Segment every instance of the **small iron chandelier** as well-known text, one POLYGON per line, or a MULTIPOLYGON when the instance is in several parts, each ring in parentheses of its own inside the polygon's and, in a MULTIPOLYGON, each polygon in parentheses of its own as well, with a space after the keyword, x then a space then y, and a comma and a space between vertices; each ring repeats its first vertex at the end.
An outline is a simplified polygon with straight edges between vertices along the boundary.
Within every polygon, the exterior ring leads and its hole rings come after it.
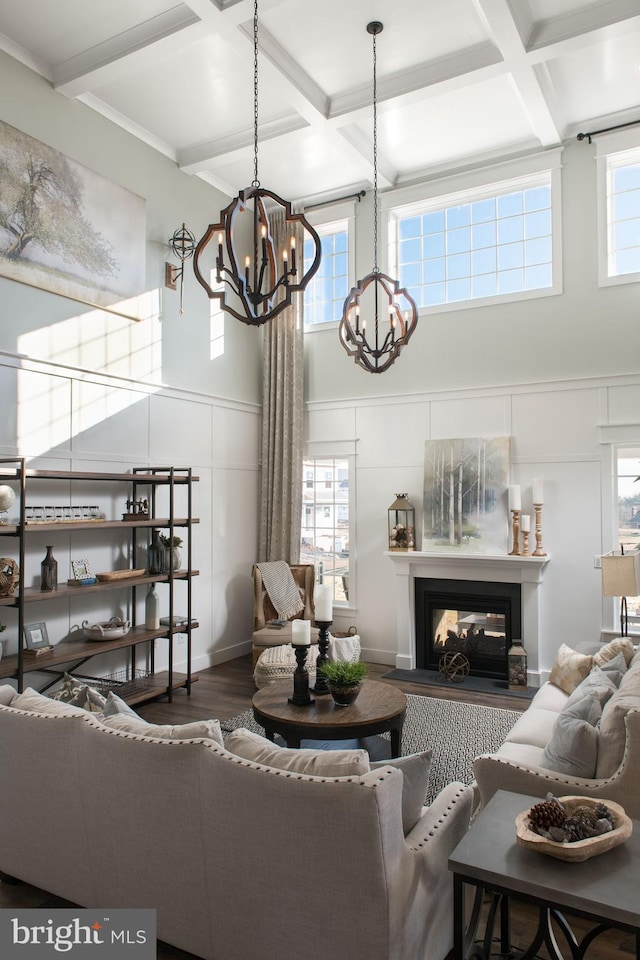
POLYGON ((248 324, 258 326, 272 319, 292 303, 294 293, 303 290, 319 268, 321 256, 320 237, 302 214, 295 214, 290 203, 271 191, 261 187, 258 177, 258 0, 254 0, 253 36, 254 48, 254 178, 250 187, 239 191, 238 195, 220 214, 220 222, 210 225, 196 247, 194 258, 194 273, 210 298, 219 300, 221 309, 248 324), (283 209, 289 239, 287 247, 277 253, 271 231, 269 214, 279 207, 283 209), (305 241, 308 237, 313 241, 315 252, 309 268, 304 273, 304 242, 300 251, 296 247, 296 227, 302 225, 305 241), (215 236, 217 244, 214 266, 216 288, 212 287, 205 273, 210 274, 201 259, 206 248, 215 236))
POLYGON ((378 265, 378 183, 377 160, 377 68, 376 37, 383 29, 383 23, 373 20, 367 26, 367 32, 372 35, 373 53, 373 134, 374 156, 374 264, 373 271, 358 282, 351 290, 345 301, 339 328, 340 340, 347 351, 363 369, 373 373, 382 373, 391 366, 412 334, 417 324, 417 309, 414 301, 405 288, 400 287, 399 282, 380 272, 378 265), (372 324, 367 324, 367 315, 372 316, 372 324))

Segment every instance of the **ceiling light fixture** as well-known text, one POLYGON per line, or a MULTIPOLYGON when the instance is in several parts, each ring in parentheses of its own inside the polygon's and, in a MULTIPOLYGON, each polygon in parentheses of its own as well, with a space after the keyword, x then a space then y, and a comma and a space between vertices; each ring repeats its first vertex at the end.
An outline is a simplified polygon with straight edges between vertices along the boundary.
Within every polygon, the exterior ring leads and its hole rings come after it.
POLYGON ((376 37, 383 29, 383 23, 374 20, 367 25, 367 32, 372 35, 373 51, 373 98, 374 234, 374 269, 353 287, 345 301, 339 328, 340 340, 347 351, 363 369, 373 373, 382 373, 391 366, 414 331, 418 320, 416 304, 407 291, 399 286, 399 282, 380 272, 378 265, 378 187, 377 164, 377 70, 376 37), (369 326, 367 320, 370 315, 373 320, 369 326))
POLYGON ((254 179, 250 187, 239 191, 238 195, 220 214, 220 222, 210 225, 197 245, 194 257, 194 273, 210 298, 219 300, 221 308, 243 322, 257 327, 272 319, 292 303, 294 292, 304 290, 320 265, 321 247, 319 236, 303 215, 294 213, 291 204, 273 192, 261 187, 258 174, 258 4, 255 0, 253 24, 254 64, 254 179), (272 235, 269 215, 279 207, 284 211, 287 245, 278 255, 272 235), (309 268, 304 273, 304 244, 297 250, 295 233, 297 223, 304 229, 304 240, 311 239, 315 247, 309 268), (215 236, 217 247, 214 261, 208 269, 205 263, 204 251, 215 236), (210 275, 215 272, 215 289, 209 284, 205 271, 210 275))

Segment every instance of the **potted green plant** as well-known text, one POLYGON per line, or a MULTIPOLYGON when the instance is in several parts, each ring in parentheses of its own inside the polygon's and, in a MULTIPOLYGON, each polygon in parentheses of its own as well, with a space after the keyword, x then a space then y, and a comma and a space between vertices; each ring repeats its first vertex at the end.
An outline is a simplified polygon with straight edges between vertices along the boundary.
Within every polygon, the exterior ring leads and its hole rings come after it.
POLYGON ((329 661, 321 666, 320 671, 325 678, 328 686, 336 705, 347 706, 355 701, 362 687, 362 683, 367 673, 367 665, 361 661, 343 661, 329 661))
POLYGON ((171 569, 176 570, 180 569, 182 560, 181 552, 179 549, 183 542, 182 538, 175 536, 172 537, 161 534, 159 538, 165 550, 166 561, 165 566, 166 571, 171 569))

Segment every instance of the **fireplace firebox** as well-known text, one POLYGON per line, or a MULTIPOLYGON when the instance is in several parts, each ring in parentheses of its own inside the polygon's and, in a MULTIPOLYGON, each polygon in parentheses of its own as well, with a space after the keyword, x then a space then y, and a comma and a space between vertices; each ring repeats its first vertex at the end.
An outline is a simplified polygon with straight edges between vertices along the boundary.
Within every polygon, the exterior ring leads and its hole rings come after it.
POLYGON ((421 578, 415 579, 416 666, 423 669, 438 670, 443 654, 458 652, 468 657, 471 675, 506 680, 508 650, 513 640, 522 638, 521 586, 517 583, 421 578))

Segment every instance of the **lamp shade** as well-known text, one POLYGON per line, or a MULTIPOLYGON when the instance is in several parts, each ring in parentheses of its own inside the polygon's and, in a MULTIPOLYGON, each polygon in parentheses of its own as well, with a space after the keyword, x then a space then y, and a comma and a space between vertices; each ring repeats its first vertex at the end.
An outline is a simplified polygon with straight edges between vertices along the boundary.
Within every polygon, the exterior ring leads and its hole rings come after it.
POLYGON ((613 597, 636 597, 640 595, 640 554, 637 550, 628 554, 624 554, 615 551, 601 557, 602 567, 603 595, 613 597))

